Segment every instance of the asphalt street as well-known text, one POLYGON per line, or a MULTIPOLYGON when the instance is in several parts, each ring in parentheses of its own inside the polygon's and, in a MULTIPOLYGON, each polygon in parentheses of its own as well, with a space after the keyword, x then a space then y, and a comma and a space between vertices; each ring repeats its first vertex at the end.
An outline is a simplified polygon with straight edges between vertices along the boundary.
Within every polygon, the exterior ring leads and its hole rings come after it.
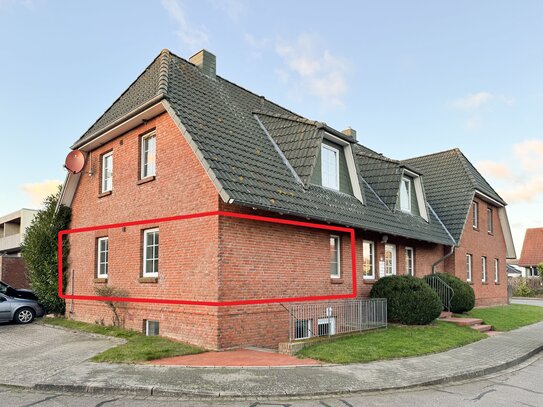
POLYGON ((19 389, 0 387, 0 406, 13 407, 57 407, 64 406, 91 407, 115 407, 128 406, 132 407, 181 406, 202 407, 206 406, 243 407, 263 407, 274 406, 297 407, 331 407, 392 406, 449 407, 470 406, 485 407, 516 406, 543 407, 543 353, 520 365, 499 374, 480 378, 476 380, 466 381, 452 385, 436 386, 407 391, 400 391, 366 394, 346 395, 306 400, 262 400, 228 401, 217 399, 186 400, 169 398, 82 394, 37 392, 26 389, 19 389))

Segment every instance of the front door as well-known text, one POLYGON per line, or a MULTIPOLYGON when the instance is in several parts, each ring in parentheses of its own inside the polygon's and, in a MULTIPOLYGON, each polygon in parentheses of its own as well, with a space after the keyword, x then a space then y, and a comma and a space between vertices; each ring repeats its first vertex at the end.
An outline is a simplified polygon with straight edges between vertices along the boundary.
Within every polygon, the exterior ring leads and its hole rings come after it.
POLYGON ((396 274, 396 246, 392 244, 386 244, 385 247, 385 276, 394 275, 396 274))

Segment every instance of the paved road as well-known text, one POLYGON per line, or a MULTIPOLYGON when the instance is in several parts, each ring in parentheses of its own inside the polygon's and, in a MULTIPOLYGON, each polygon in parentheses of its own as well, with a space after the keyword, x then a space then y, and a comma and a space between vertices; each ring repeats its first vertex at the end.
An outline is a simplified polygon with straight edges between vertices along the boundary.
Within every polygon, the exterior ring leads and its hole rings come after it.
POLYGON ((543 299, 529 299, 519 298, 515 298, 511 300, 512 305, 513 304, 521 304, 530 305, 539 306, 543 307, 543 299))
POLYGON ((543 355, 539 355, 520 366, 500 374, 454 385, 438 386, 410 391, 351 395, 309 400, 269 400, 261 401, 249 399, 245 401, 199 400, 193 401, 178 399, 151 397, 138 397, 107 395, 75 394, 38 392, 0 387, 0 406, 19 407, 54 407, 67 406, 90 407, 163 407, 185 406, 200 407, 208 406, 219 407, 261 407, 274 406, 297 407, 343 407, 376 406, 459 407, 466 406, 489 407, 506 407, 514 406, 543 407, 543 355))

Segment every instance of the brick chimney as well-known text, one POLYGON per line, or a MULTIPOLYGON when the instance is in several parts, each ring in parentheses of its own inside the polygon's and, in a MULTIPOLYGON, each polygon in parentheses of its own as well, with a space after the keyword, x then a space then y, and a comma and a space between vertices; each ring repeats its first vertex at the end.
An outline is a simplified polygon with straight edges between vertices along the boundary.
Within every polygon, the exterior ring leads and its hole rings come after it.
POLYGON ((354 141, 357 141, 357 134, 356 130, 353 129, 349 127, 349 128, 346 129, 342 131, 342 133, 349 137, 353 138, 354 141))
POLYGON ((204 74, 214 79, 216 75, 216 56, 208 51, 204 49, 195 54, 189 58, 189 61, 200 68, 204 74))

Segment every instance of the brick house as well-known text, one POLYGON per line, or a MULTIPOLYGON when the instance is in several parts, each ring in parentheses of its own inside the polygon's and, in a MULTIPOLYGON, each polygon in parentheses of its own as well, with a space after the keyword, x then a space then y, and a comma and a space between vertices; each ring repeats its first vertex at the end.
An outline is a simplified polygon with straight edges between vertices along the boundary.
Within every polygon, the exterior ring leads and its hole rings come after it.
MULTIPOLYGON (((355 130, 338 131, 321 122, 311 121, 215 75, 215 56, 203 50, 187 61, 164 49, 136 80, 72 147, 87 155, 83 172, 67 175, 60 202, 73 208, 72 228, 160 218, 203 212, 223 211, 349 227, 356 230, 357 293, 366 297, 378 277, 395 274, 411 274, 420 277, 435 271, 445 271, 465 277, 465 263, 445 261, 453 248, 460 246, 430 198, 424 172, 411 162, 392 160, 357 143, 355 130)), ((97 287, 109 286, 124 290, 126 297, 171 298, 200 301, 229 301, 352 293, 350 238, 347 234, 220 216, 193 219, 123 227, 70 235, 70 277, 67 292, 79 295, 95 295, 97 287)), ((122 306, 124 326, 148 332, 159 329, 160 334, 212 349, 220 349, 250 345, 274 347, 288 339, 288 315, 280 304, 216 307, 127 303, 122 306)), ((69 317, 87 322, 108 321, 106 306, 97 301, 74 301, 69 304, 69 317)), ((505 262, 508 225, 504 228, 497 222, 494 233, 503 243, 491 255, 499 259, 498 281, 506 280, 505 262)), ((496 292, 494 284, 475 289, 480 297, 506 303, 506 290, 496 292)), ((466 237, 460 247, 474 243, 466 237)))
POLYGON ((521 254, 520 258, 516 264, 524 269, 522 276, 528 278, 538 278, 538 273, 537 266, 543 262, 543 228, 528 228, 526 231, 521 254))

